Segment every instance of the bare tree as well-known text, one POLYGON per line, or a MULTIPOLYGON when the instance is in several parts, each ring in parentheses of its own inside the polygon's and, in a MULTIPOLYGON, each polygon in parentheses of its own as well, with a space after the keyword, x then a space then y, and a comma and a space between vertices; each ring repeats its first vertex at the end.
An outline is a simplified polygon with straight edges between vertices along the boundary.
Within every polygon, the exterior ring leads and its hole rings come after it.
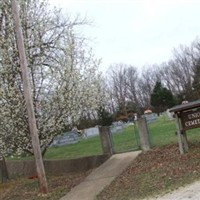
POLYGON ((108 73, 109 75, 109 82, 111 86, 112 90, 112 98, 113 96, 115 100, 119 109, 120 109, 123 114, 123 115, 127 116, 126 103, 128 91, 127 88, 127 81, 126 77, 127 73, 127 65, 121 63, 119 64, 115 64, 111 65, 108 73))
POLYGON ((139 80, 137 81, 139 82, 138 85, 139 89, 138 90, 138 94, 139 104, 140 104, 142 108, 146 109, 151 107, 150 100, 150 95, 152 92, 156 82, 160 77, 159 78, 157 71, 158 73, 158 66, 148 66, 148 68, 144 68, 141 75, 139 80))
POLYGON ((141 113, 140 107, 141 108, 139 97, 139 76, 138 72, 136 68, 130 65, 127 69, 126 77, 127 91, 127 97, 130 102, 135 105, 135 110, 137 113, 141 113))

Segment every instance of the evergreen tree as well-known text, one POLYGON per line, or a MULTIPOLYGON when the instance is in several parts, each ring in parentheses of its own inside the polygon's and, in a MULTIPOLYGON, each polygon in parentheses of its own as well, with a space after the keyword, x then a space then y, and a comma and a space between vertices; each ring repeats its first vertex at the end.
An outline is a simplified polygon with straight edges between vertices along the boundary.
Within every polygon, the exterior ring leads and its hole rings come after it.
POLYGON ((192 86, 193 88, 197 98, 200 98, 200 59, 194 67, 194 73, 192 86))
POLYGON ((113 120, 112 116, 108 111, 107 112, 105 108, 101 106, 98 111, 99 124, 103 126, 110 126, 112 124, 113 120))
POLYGON ((155 86, 151 95, 151 104, 154 108, 156 112, 156 113, 160 114, 159 113, 164 111, 168 108, 172 107, 175 103, 175 101, 172 92, 166 88, 162 86, 161 82, 159 81, 157 81, 155 86))

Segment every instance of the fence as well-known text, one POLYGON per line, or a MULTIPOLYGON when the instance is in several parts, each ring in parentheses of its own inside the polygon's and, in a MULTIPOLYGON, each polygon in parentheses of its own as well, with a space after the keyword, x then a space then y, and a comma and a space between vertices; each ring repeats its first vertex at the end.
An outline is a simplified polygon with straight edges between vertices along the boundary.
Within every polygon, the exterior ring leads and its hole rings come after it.
MULTIPOLYGON (((61 175, 65 173, 74 172, 80 172, 89 170, 97 167, 106 161, 109 157, 109 155, 100 155, 96 156, 90 156, 77 159, 65 160, 44 160, 44 165, 47 175, 61 175)), ((24 176, 32 176, 36 175, 36 171, 35 162, 34 160, 31 160, 27 161, 6 161, 6 164, 9 177, 24 176)), ((0 172, 2 171, 1 164, 0 166, 0 172)))

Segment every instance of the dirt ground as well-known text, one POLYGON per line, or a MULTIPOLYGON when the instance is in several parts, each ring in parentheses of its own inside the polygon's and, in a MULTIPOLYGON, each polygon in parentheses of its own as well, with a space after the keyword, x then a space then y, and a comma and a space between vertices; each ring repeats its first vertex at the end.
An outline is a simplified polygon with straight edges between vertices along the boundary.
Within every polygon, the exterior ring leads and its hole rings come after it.
POLYGON ((85 177, 89 174, 90 174, 91 170, 90 170, 86 172, 72 173, 64 174, 60 176, 49 176, 47 177, 49 190, 49 194, 46 196, 42 196, 39 192, 38 190, 39 188, 37 179, 29 178, 28 177, 11 179, 7 182, 2 184, 0 181, 0 200, 53 200, 57 200, 61 198, 61 197, 65 195, 74 187, 83 181, 85 177))
POLYGON ((190 143, 190 152, 181 156, 177 144, 168 145, 160 147, 155 148, 150 151, 142 153, 132 162, 128 168, 107 187, 97 196, 97 200, 125 200, 146 199, 148 198, 152 200, 157 198, 159 200, 174 200, 184 200, 189 199, 196 200, 200 200, 200 182, 198 186, 191 186, 189 190, 187 185, 200 180, 200 142, 190 143), (167 193, 167 196, 159 196, 167 193), (176 196, 175 192, 181 195, 176 196), (168 194, 168 193, 172 193, 173 195, 168 194), (186 186, 186 188, 181 188, 186 186))

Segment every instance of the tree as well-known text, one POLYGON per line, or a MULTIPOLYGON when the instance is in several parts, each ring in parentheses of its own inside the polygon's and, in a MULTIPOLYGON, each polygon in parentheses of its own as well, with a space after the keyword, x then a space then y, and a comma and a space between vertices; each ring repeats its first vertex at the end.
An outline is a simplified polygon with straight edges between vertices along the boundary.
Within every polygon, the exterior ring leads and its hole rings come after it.
POLYGON ((194 73, 192 87, 193 87, 195 94, 196 92, 196 96, 199 100, 200 96, 200 59, 194 67, 194 73))
POLYGON ((127 93, 128 101, 126 103, 127 111, 129 114, 131 110, 132 113, 133 111, 138 113, 139 115, 141 112, 140 107, 141 109, 141 107, 139 99, 139 76, 136 68, 132 66, 129 66, 127 69, 126 79, 127 81, 127 88, 128 92, 127 93))
POLYGON ((120 112, 124 113, 122 114, 126 116, 127 116, 126 104, 127 92, 128 92, 127 87, 127 81, 126 77, 127 73, 127 65, 122 63, 118 63, 120 64, 114 64, 110 66, 110 69, 108 73, 110 78, 109 81, 109 82, 111 86, 112 93, 115 100, 118 108, 120 108, 120 112))
POLYGON ((143 68, 142 73, 138 80, 138 97, 139 105, 141 109, 140 110, 147 108, 151 106, 150 100, 150 96, 153 90, 155 84, 158 79, 157 74, 158 71, 157 66, 148 66, 143 68))
POLYGON ((98 119, 99 125, 106 126, 110 126, 112 124, 113 120, 112 116, 108 111, 107 112, 105 108, 101 106, 98 111, 98 117, 99 121, 98 119))
MULTIPOLYGON (((44 154, 49 145, 53 140, 55 136, 61 133, 71 124, 78 122, 83 112, 97 110, 100 102, 99 96, 100 90, 100 76, 98 69, 100 62, 93 54, 92 49, 88 48, 87 40, 77 32, 79 26, 83 26, 87 22, 78 18, 72 19, 68 17, 63 17, 58 10, 50 10, 46 1, 33 0, 27 1, 20 1, 22 26, 30 78, 33 97, 33 102, 42 153, 44 154)), ((23 152, 33 153, 28 126, 28 120, 23 93, 21 74, 18 57, 11 11, 11 1, 3 1, 0 7, 0 82, 0 108, 1 112, 0 119, 1 124, 0 129, 0 150, 4 155, 9 152, 19 154, 23 152)))
POLYGON ((151 95, 151 104, 155 109, 156 113, 160 114, 159 113, 164 111, 168 108, 172 107, 174 104, 174 98, 171 92, 171 91, 164 87, 162 85, 160 81, 157 81, 153 90, 153 93, 151 95))

